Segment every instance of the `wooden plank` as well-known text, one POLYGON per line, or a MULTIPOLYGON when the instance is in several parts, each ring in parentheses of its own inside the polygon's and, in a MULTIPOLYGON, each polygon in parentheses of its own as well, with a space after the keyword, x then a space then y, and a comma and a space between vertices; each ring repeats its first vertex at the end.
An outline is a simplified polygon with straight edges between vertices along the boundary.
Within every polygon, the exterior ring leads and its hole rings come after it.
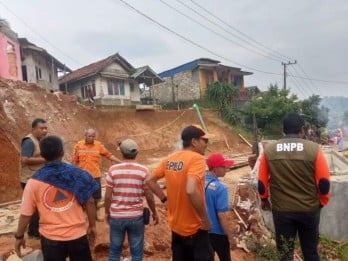
POLYGON ((237 135, 246 143, 251 147, 253 146, 240 134, 237 135))

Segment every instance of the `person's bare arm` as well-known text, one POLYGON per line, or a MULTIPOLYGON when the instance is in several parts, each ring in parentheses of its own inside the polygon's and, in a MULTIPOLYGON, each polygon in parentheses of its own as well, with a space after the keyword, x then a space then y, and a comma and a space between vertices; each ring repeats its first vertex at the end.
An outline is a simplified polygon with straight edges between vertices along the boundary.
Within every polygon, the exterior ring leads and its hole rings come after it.
POLYGON ((30 165, 38 165, 46 162, 46 160, 42 157, 41 156, 35 157, 29 157, 23 156, 21 157, 21 161, 23 164, 30 165))
POLYGON ((155 225, 159 223, 159 218, 157 214, 155 203, 154 197, 152 192, 150 188, 145 184, 144 187, 144 194, 148 205, 152 213, 152 216, 155 223, 154 223, 155 225))
POLYGON ((146 185, 150 188, 153 193, 163 202, 165 202, 166 198, 166 196, 163 191, 160 187, 158 183, 157 182, 158 178, 153 174, 151 174, 147 176, 145 180, 146 185))
POLYGON ((16 239, 15 244, 15 251, 18 257, 21 257, 21 251, 20 249, 22 245, 24 249, 26 246, 24 236, 26 229, 30 221, 31 217, 31 216, 20 215, 17 231, 15 235, 20 239, 16 239))
POLYGON ((228 211, 224 211, 226 212, 218 212, 218 217, 221 225, 223 229, 229 240, 230 246, 233 242, 233 235, 236 231, 236 225, 231 219, 231 213, 228 211))
POLYGON ((84 206, 85 208, 88 219, 89 225, 87 232, 88 237, 90 245, 93 246, 94 246, 95 240, 97 235, 96 228, 96 210, 93 197, 90 197, 84 206))
POLYGON ((210 230, 210 223, 207 214, 205 206, 205 203, 202 198, 197 189, 197 187, 198 183, 196 179, 192 177, 187 177, 186 190, 186 192, 193 207, 200 218, 201 220, 201 229, 204 230, 210 230))
POLYGON ((112 188, 107 186, 105 191, 104 200, 105 217, 105 219, 109 224, 110 212, 111 202, 112 192, 112 188))
POLYGON ((113 155, 111 155, 109 159, 114 162, 117 163, 122 163, 122 161, 115 156, 113 155))

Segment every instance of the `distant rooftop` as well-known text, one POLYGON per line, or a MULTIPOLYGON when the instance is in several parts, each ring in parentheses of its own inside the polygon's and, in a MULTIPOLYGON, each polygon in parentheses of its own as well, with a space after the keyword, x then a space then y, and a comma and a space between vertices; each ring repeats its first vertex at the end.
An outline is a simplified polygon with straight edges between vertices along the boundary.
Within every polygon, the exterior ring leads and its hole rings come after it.
POLYGON ((180 72, 188 70, 195 68, 199 65, 206 64, 219 64, 220 62, 221 61, 214 60, 207 58, 200 58, 195 60, 181 65, 171 69, 165 71, 158 74, 161 78, 165 77, 169 77, 180 72))
POLYGON ((171 69, 162 72, 158 74, 161 78, 169 77, 186 70, 191 70, 199 66, 203 66, 206 65, 223 67, 230 68, 237 72, 238 74, 245 75, 250 75, 253 73, 249 72, 241 71, 241 69, 240 68, 223 65, 220 64, 220 61, 215 60, 207 58, 200 58, 181 65, 171 69))

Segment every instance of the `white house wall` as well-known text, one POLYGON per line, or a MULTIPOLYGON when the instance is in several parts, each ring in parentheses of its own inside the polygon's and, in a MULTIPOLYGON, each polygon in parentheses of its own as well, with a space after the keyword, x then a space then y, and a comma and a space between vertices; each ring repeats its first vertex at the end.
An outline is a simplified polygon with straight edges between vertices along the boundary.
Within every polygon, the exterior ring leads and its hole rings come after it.
POLYGON ((44 81, 50 84, 53 89, 57 90, 59 85, 58 82, 57 68, 54 65, 52 70, 52 62, 47 59, 43 56, 31 52, 27 50, 24 53, 24 59, 21 64, 26 66, 27 74, 27 81, 31 83, 39 83, 36 78, 36 72, 35 67, 37 67, 41 69, 41 78, 38 80, 44 81), (51 83, 50 80, 50 74, 51 76, 51 83))
MULTIPOLYGON (((137 83, 135 83, 134 92, 130 93, 130 88, 129 81, 125 79, 125 95, 108 95, 108 78, 97 77, 92 79, 91 78, 72 83, 70 83, 68 87, 68 91, 70 95, 75 95, 82 98, 81 87, 88 85, 92 86, 93 81, 95 84, 96 94, 95 99, 116 100, 128 100, 134 102, 140 102, 140 92, 139 87, 137 83)), ((61 90, 65 91, 65 84, 61 84, 61 90)))

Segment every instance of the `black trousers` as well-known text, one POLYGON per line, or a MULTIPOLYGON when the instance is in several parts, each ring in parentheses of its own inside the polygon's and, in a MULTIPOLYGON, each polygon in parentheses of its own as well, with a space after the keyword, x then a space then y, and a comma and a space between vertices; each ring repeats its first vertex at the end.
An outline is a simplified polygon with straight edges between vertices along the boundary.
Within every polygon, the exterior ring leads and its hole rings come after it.
POLYGON ((305 261, 319 261, 320 259, 318 252, 319 234, 320 213, 320 209, 310 212, 286 212, 272 211, 275 228, 276 236, 277 251, 281 261, 293 260, 294 248, 294 243, 296 235, 298 234, 300 242, 301 248, 305 261))
POLYGON ((99 185, 99 187, 97 191, 93 193, 93 197, 95 200, 96 203, 98 199, 99 201, 102 197, 101 181, 101 178, 95 178, 95 181, 97 181, 99 185))
MULTIPOLYGON (((28 228, 28 235, 31 236, 38 237, 40 236, 39 229, 39 214, 37 210, 38 209, 36 209, 30 220, 28 228)), ((26 183, 21 182, 20 184, 23 190, 25 189, 26 183)))
POLYGON ((44 258, 44 261, 65 261, 68 256, 70 261, 92 261, 91 252, 89 246, 89 242, 86 235, 77 239, 68 241, 61 241, 51 240, 41 236, 41 246, 44 258))
POLYGON ((199 230, 195 234, 188 236, 182 236, 172 231, 172 261, 214 261, 214 253, 210 241, 208 231, 203 230, 199 230))
POLYGON ((227 235, 224 235, 211 233, 209 234, 211 243, 213 249, 217 254, 219 258, 220 261, 229 261, 233 260, 231 259, 230 244, 227 235))

